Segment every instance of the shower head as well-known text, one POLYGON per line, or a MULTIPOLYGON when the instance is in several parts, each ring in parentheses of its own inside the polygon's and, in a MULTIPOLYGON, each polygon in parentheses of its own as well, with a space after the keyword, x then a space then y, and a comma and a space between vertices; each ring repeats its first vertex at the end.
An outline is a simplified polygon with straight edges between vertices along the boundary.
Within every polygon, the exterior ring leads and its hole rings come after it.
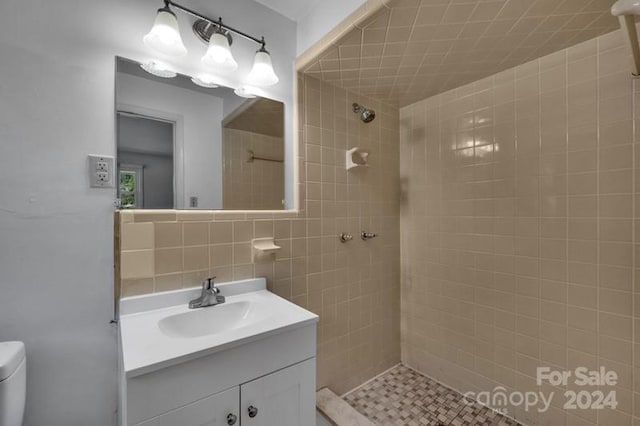
POLYGON ((353 112, 356 113, 360 114, 360 118, 364 123, 368 123, 374 120, 375 118, 375 111, 367 108, 356 103, 351 104, 353 108, 353 112))

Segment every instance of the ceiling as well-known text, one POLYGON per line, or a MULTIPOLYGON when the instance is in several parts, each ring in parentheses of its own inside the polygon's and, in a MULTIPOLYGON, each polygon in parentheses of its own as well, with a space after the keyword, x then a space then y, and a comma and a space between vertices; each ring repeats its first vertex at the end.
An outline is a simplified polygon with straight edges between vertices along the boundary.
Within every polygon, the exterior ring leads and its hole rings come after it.
POLYGON ((412 103, 579 43, 619 28, 618 22, 609 11, 614 0, 390 0, 387 5, 363 23, 355 27, 321 54, 318 59, 303 68, 303 72, 336 85, 401 106, 412 103))
POLYGON ((321 0, 256 0, 256 1, 290 19, 297 22, 298 21, 309 13, 313 6, 321 2, 321 0))
POLYGON ((241 130, 259 134, 282 138, 284 137, 284 107, 283 103, 265 98, 257 98, 249 101, 242 105, 239 110, 235 111, 223 121, 223 127, 241 130))

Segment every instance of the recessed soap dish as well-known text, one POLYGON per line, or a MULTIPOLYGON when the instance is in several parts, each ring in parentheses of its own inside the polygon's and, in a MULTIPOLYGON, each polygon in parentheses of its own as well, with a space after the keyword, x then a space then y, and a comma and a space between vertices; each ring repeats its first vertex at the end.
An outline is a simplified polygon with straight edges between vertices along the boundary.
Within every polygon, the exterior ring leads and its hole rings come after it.
POLYGON ((266 238, 258 238, 252 240, 252 248, 253 256, 254 260, 260 259, 270 255, 276 252, 282 248, 274 243, 276 242, 273 237, 268 237, 266 238))
POLYGON ((364 151, 357 147, 355 147, 346 151, 346 169, 349 170, 358 167, 369 167, 368 161, 369 153, 370 152, 364 151))

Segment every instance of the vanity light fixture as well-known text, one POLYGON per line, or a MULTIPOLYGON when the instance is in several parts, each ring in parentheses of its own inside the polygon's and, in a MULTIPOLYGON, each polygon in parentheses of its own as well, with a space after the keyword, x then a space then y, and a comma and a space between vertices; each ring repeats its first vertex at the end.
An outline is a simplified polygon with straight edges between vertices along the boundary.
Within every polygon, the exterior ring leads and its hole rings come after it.
POLYGON ((225 73, 233 72, 238 68, 238 64, 233 57, 230 48, 230 42, 231 38, 228 33, 219 26, 217 26, 210 37, 208 48, 205 54, 202 58, 202 62, 213 69, 225 73))
POLYGON ((172 56, 184 56, 187 52, 181 37, 176 16, 171 7, 197 18, 193 26, 194 31, 199 38, 209 45, 201 61, 213 70, 224 73, 233 72, 238 68, 238 64, 233 57, 230 47, 232 41, 231 32, 261 45, 256 53, 253 65, 248 77, 249 83, 254 86, 270 86, 277 84, 279 80, 274 70, 269 52, 265 49, 266 43, 264 37, 257 38, 224 24, 221 18, 214 20, 181 5, 171 0, 164 0, 164 7, 159 9, 152 29, 144 38, 145 44, 162 53, 172 56))
POLYGON ((187 54, 187 50, 183 43, 180 33, 176 15, 169 7, 169 2, 165 2, 165 7, 158 9, 154 24, 151 30, 143 39, 145 44, 158 52, 171 56, 183 56, 187 54))
POLYGON ((260 49, 256 53, 254 60, 253 66, 249 74, 248 79, 251 85, 266 87, 274 85, 278 83, 279 79, 274 71, 269 53, 265 48, 265 47, 263 38, 263 43, 260 49))

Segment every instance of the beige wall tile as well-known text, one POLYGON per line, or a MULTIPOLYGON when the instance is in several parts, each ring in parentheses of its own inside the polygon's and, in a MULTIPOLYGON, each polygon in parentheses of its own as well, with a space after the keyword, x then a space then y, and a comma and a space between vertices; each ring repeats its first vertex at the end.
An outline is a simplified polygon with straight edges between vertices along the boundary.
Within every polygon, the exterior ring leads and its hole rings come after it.
POLYGON ((229 243, 233 241, 233 222, 229 221, 225 221, 223 222, 212 222, 210 225, 210 242, 213 244, 229 243))
POLYGON ((121 283, 122 287, 121 296, 126 297, 141 295, 150 293, 154 291, 154 278, 139 278, 137 279, 123 279, 121 283))
POLYGON ((123 223, 121 231, 121 250, 148 250, 154 248, 154 223, 123 223))
POLYGON ((183 271, 183 256, 184 250, 181 246, 180 248, 162 249, 155 249, 155 273, 159 275, 164 274, 175 273, 183 271))
POLYGON ((209 270, 209 246, 197 246, 195 247, 184 247, 184 259, 183 270, 186 271, 209 270))
POLYGON ((138 250, 136 251, 122 251, 120 260, 121 276, 123 280, 137 278, 154 277, 154 250, 138 250))
POLYGON ((182 224, 175 222, 154 222, 155 234, 155 248, 181 247, 183 243, 182 224))
POLYGON ((216 268, 233 264, 233 244, 222 244, 220 245, 214 245, 210 247, 210 262, 211 268, 216 268))
POLYGON ((183 236, 184 246, 205 245, 209 243, 209 222, 187 222, 183 224, 183 236))
POLYGON ((243 242, 250 241, 253 237, 253 223, 249 221, 238 221, 233 223, 233 242, 243 242))
POLYGON ((182 273, 176 274, 155 276, 155 286, 154 291, 157 292, 176 290, 182 288, 182 273))

